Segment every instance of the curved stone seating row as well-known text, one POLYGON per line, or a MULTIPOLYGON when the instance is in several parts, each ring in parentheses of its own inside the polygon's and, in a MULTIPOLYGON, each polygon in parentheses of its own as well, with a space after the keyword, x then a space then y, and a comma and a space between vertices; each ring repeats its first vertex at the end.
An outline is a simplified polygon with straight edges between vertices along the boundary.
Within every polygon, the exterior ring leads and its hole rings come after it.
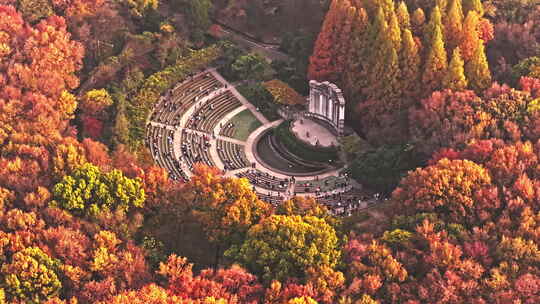
POLYGON ((187 132, 182 130, 181 141, 181 150, 182 156, 190 170, 192 170, 195 163, 200 162, 205 164, 209 166, 215 166, 215 164, 211 157, 209 153, 210 144, 208 140, 208 137, 204 137, 195 133, 187 132))
POLYGON ((308 181, 296 181, 295 186, 295 193, 312 193, 323 192, 321 193, 332 191, 338 189, 347 187, 348 183, 346 178, 340 177, 331 176, 320 180, 315 179, 308 181))
POLYGON ((222 127, 219 134, 226 137, 231 137, 231 139, 234 135, 236 130, 234 125, 231 123, 227 123, 226 125, 222 127))
POLYGON ((173 139, 174 131, 165 129, 165 128, 154 126, 148 126, 148 134, 150 134, 151 142, 149 143, 151 152, 153 157, 161 167, 166 169, 173 180, 187 180, 188 178, 187 174, 181 169, 180 163, 174 156, 172 143, 173 139))
POLYGON ((329 208, 334 214, 338 215, 342 215, 347 214, 362 207, 361 201, 367 201, 367 196, 363 193, 358 190, 353 188, 341 193, 328 193, 328 194, 316 197, 317 201, 322 204, 329 208))
POLYGON ((284 197, 282 196, 276 196, 257 192, 257 197, 258 195, 259 199, 268 203, 275 205, 275 206, 282 203, 284 199, 284 197))
POLYGON ((150 117, 150 120, 171 125, 177 125, 180 121, 180 119, 187 109, 188 109, 199 100, 215 91, 224 86, 216 79, 210 73, 207 77, 205 74, 195 77, 192 82, 183 83, 173 90, 171 91, 176 93, 167 93, 166 96, 162 97, 155 107, 150 117))
POLYGON ((262 172, 258 170, 251 169, 237 174, 235 174, 239 177, 244 177, 248 179, 252 185, 260 187, 264 189, 275 191, 284 192, 287 190, 289 184, 289 180, 276 177, 267 173, 262 172))
POLYGON ((220 140, 216 140, 218 154, 220 158, 223 162, 225 166, 225 170, 234 170, 242 168, 245 168, 249 166, 249 162, 247 159, 243 146, 226 141, 220 140))
POLYGON ((214 128, 225 115, 234 109, 241 106, 240 101, 229 91, 227 91, 211 99, 191 117, 186 127, 197 130, 209 133, 212 133, 214 128))

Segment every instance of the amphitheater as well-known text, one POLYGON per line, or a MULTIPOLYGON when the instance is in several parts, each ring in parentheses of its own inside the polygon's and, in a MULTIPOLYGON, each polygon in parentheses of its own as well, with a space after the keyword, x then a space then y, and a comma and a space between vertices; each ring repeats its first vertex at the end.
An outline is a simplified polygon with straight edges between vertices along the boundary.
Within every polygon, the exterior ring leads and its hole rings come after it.
MULTIPOLYGON (((284 120, 269 121, 229 83, 216 71, 216 70, 212 68, 191 76, 168 91, 162 96, 150 115, 147 124, 146 144, 157 164, 167 170, 171 179, 178 181, 187 181, 191 176, 194 164, 198 162, 221 169, 226 176, 244 177, 249 180, 260 199, 276 205, 293 196, 315 196, 319 202, 325 204, 331 212, 337 215, 349 215, 356 210, 368 207, 377 202, 359 186, 342 173, 343 168, 328 167, 313 173, 294 174, 274 167, 262 160, 258 152, 257 144, 266 133, 280 124, 284 120), (248 124, 241 120, 237 121, 236 117, 247 117, 251 119, 248 124)), ((277 164, 289 164, 288 160, 270 151, 271 158, 275 156, 277 164)), ((290 160, 289 169, 297 164, 290 160)))

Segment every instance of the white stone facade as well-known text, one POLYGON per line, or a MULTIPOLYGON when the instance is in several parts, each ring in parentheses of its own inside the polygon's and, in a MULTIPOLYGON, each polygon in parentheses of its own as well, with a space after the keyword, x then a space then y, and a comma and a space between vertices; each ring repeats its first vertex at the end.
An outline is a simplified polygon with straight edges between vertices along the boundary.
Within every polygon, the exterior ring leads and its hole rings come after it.
POLYGON ((305 114, 305 116, 312 117, 327 122, 334 130, 338 136, 342 136, 344 131, 345 109, 345 100, 341 90, 335 84, 327 82, 320 82, 313 80, 309 81, 310 88, 309 105, 308 110, 305 114))

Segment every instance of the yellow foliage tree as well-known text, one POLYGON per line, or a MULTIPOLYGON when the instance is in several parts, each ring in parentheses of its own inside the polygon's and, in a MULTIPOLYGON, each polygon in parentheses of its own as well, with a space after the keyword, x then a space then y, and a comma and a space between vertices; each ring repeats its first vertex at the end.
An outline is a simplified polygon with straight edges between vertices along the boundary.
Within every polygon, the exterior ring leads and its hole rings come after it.
POLYGON ((263 86, 271 93, 274 98, 274 101, 281 104, 290 105, 295 105, 302 104, 306 103, 306 99, 303 97, 288 85, 282 81, 277 79, 275 79, 263 83, 263 86))
POLYGON ((108 92, 104 89, 94 89, 86 92, 80 103, 79 107, 85 114, 93 116, 97 116, 102 113, 105 109, 113 104, 112 98, 108 92))

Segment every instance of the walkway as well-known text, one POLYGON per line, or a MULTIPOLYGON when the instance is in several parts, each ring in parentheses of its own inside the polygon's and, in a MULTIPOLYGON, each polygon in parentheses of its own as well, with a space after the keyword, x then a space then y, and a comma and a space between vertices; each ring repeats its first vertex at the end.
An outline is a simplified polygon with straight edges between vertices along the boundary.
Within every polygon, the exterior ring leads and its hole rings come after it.
POLYGON ((233 85, 232 85, 226 80, 214 69, 210 71, 214 76, 215 78, 221 82, 226 85, 227 88, 230 88, 230 90, 237 99, 252 112, 255 117, 261 121, 261 123, 265 124, 269 122, 259 111, 257 111, 255 106, 247 101, 236 89, 233 85))

